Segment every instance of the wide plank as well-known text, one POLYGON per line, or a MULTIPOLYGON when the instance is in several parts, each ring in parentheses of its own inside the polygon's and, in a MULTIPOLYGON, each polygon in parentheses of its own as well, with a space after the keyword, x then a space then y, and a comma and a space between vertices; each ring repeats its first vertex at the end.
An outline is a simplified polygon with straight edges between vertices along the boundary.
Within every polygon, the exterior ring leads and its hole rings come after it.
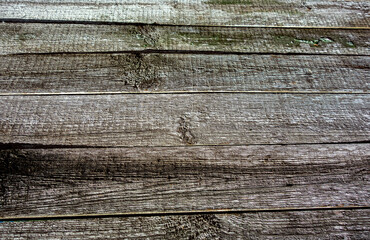
POLYGON ((306 29, 284 28, 247 28, 178 26, 97 25, 75 24, 51 24, 29 23, 0 23, 0 54, 35 53, 48 53, 59 52, 63 53, 78 52, 134 51, 155 50, 198 51, 210 51, 244 53, 287 53, 310 54, 335 54, 370 55, 370 30, 352 29, 306 29))
POLYGON ((370 233, 369 222, 370 210, 331 210, 329 211, 268 212, 233 214, 213 214, 193 215, 113 218, 77 219, 17 222, 0 222, 0 230, 3 239, 77 239, 177 239, 181 240, 196 239, 264 239, 332 239, 346 239, 367 240, 370 233))
POLYGON ((47 145, 121 146, 161 146, 206 145, 269 144, 352 142, 368 141, 370 134, 369 113, 368 109, 370 94, 256 94, 234 93, 199 93, 194 94, 131 94, 97 95, 21 96, 0 96, 1 109, 0 116, 0 143, 25 143, 47 145))
POLYGON ((333 92, 365 93, 369 91, 370 85, 370 57, 356 56, 349 58, 345 56, 263 55, 215 55, 193 54, 59 54, 51 55, 0 56, 0 95, 40 93, 86 93, 97 92, 101 93, 118 92, 190 92, 209 91, 216 92, 231 91, 236 92, 247 91, 306 92, 333 92))
POLYGON ((369 206, 369 154, 370 144, 315 144, 313 145, 278 145, 167 147, 103 148, 48 148, 30 149, 26 146, 16 149, 4 149, 0 151, 1 202, 0 217, 79 214, 94 214, 171 211, 185 211, 215 209, 261 209, 310 208, 328 206, 369 206))
POLYGON ((312 0, 308 1, 292 0, 177 0, 99 0, 95 1, 85 0, 58 1, 54 0, 13 0, 11 1, 1 1, 0 6, 0 16, 4 19, 24 19, 81 21, 147 23, 172 24, 195 25, 233 25, 246 25, 250 26, 263 25, 286 26, 324 26, 369 27, 369 2, 365 0, 344 1, 340 0, 312 0))

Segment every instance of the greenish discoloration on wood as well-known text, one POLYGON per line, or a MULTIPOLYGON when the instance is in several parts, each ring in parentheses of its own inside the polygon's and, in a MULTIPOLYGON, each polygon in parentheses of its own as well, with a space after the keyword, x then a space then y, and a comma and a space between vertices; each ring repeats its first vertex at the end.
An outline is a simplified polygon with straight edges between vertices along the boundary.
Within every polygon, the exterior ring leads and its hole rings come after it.
POLYGON ((0 217, 48 215, 62 217, 90 214, 125 215, 126 219, 63 219, 59 221, 0 222, 2 237, 8 239, 48 238, 101 239, 145 238, 156 239, 268 239, 272 238, 365 239, 369 234, 368 220, 369 144, 370 129, 368 122, 369 23, 368 4, 365 0, 348 1, 334 0, 321 1, 275 0, 144 0, 128 1, 106 0, 74 0, 61 2, 56 0, 18 0, 0 2, 0 16, 7 21, 27 23, 0 23, 0 217), (134 214, 142 211, 152 215, 144 218, 134 214), (244 214, 219 214, 236 212, 243 208, 244 214), (213 214, 207 209, 219 209, 218 214, 213 214), (168 216, 171 211, 182 215, 168 216), (138 94, 149 91, 154 94, 138 94))
POLYGON ((331 35, 329 36, 331 37, 321 37, 316 39, 300 37, 297 37, 293 35, 275 35, 274 37, 276 44, 280 44, 285 46, 294 47, 298 47, 302 44, 307 44, 312 47, 325 47, 331 44, 332 45, 339 43, 342 47, 346 47, 355 48, 356 46, 353 42, 347 39, 343 38, 343 36, 331 35))
POLYGON ((350 31, 346 30, 316 29, 305 29, 241 28, 189 27, 161 26, 137 26, 133 25, 111 26, 72 24, 74 25, 42 24, 0 24, 0 54, 23 53, 72 52, 124 51, 153 49, 158 50, 214 51, 223 51, 244 53, 259 53, 263 52, 276 53, 304 53, 358 54, 363 55, 370 54, 370 48, 368 40, 368 31, 364 30, 350 31), (306 45, 314 47, 307 49, 306 45))
MULTIPOLYGON (((197 32, 182 32, 178 33, 179 37, 179 39, 187 41, 192 45, 200 46, 204 45, 217 46, 227 46, 232 45, 241 41, 246 35, 242 33, 240 34, 233 34, 229 36, 231 38, 228 38, 227 34, 226 34, 222 32, 214 32, 201 31, 197 32)), ((248 39, 246 38, 243 40, 245 41, 248 39)))
POLYGON ((313 46, 318 47, 324 45, 322 44, 332 43, 335 41, 331 39, 326 37, 322 37, 318 39, 309 40, 301 39, 294 38, 293 42, 298 44, 303 43, 310 44, 308 45, 313 46))
POLYGON ((356 47, 355 43, 351 41, 343 40, 342 43, 343 46, 351 48, 356 48, 356 47))

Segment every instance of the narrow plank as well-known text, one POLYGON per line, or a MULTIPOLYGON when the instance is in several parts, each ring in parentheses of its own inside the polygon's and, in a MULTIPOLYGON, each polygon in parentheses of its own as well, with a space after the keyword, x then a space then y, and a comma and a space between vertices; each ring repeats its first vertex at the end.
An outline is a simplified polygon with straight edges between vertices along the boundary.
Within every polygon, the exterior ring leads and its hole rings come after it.
POLYGON ((369 115, 368 108, 370 95, 366 94, 255 94, 231 93, 203 94, 128 94, 110 95, 6 96, 0 98, 2 109, 0 113, 0 143, 24 143, 50 145, 118 146, 166 146, 199 145, 272 144, 318 143, 368 141, 370 134, 369 115))
POLYGON ((146 50, 148 49, 163 50, 200 51, 214 51, 248 53, 284 53, 337 54, 370 55, 370 30, 316 29, 301 29, 285 28, 281 29, 271 28, 244 28, 210 27, 164 26, 109 25, 60 24, 21 23, 0 23, 0 54, 27 53, 74 52, 90 52, 146 50))
POLYGON ((253 91, 330 92, 367 93, 370 87, 370 57, 356 56, 349 58, 345 56, 259 55, 222 55, 184 54, 58 54, 52 55, 0 56, 0 94, 33 93, 69 93, 78 92, 82 93, 95 92, 105 93, 110 92, 160 92, 183 91, 189 92, 210 91, 253 91))
POLYGON ((369 144, 321 144, 316 145, 289 145, 285 146, 275 145, 196 147, 77 148, 35 149, 5 149, 0 151, 1 170, 0 217, 78 214, 95 214, 170 211, 183 211, 217 209, 248 209, 305 208, 328 206, 369 206, 369 144))
POLYGON ((54 0, 15 0, 0 2, 0 17, 5 18, 51 20, 86 21, 123 22, 198 25, 253 25, 296 26, 342 26, 369 27, 369 2, 364 0, 343 1, 339 0, 313 0, 309 1, 291 0, 187 0, 172 1, 168 0, 99 0, 95 1, 83 0, 58 1, 54 0))
POLYGON ((369 210, 333 210, 333 211, 291 212, 270 212, 256 213, 208 215, 159 216, 149 217, 117 218, 90 219, 16 222, 6 222, 0 223, 0 230, 4 239, 83 239, 180 239, 270 239, 364 239, 368 239, 370 232, 369 223, 369 210))

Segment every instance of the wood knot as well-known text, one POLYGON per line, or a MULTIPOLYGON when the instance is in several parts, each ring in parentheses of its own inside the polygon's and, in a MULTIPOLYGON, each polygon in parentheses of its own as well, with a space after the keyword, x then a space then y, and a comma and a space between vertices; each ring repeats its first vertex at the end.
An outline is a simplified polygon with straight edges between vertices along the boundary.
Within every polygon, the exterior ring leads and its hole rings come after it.
POLYGON ((131 86, 135 89, 139 91, 159 87, 163 79, 160 77, 159 70, 164 64, 165 60, 161 55, 155 54, 151 54, 133 53, 131 54, 126 54, 118 55, 114 56, 112 60, 119 70, 118 73, 122 78, 125 84, 131 86))
POLYGON ((177 131, 180 133, 180 137, 182 142, 188 144, 194 144, 196 143, 196 139, 192 132, 191 132, 190 128, 190 124, 184 117, 180 117, 179 126, 177 131))

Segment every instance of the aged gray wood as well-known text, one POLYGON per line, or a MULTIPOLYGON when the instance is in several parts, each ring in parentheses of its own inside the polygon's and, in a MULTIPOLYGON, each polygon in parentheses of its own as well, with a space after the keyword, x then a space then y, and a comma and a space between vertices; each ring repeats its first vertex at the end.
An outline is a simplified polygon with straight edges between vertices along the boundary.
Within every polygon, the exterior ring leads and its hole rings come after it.
POLYGON ((53 96, 0 96, 0 105, 3 109, 0 113, 0 143, 17 143, 99 146, 165 146, 202 145, 269 144, 314 143, 368 141, 370 134, 368 106, 370 95, 366 94, 276 94, 205 93, 200 94, 141 94, 53 96))
POLYGON ((75 52, 127 51, 152 49, 159 50, 208 51, 219 51, 249 53, 305 53, 370 55, 370 30, 311 29, 273 28, 238 28, 216 27, 156 26, 114 25, 53 24, 21 23, 0 23, 0 54, 23 53, 75 52))
POLYGON ((206 239, 264 239, 324 239, 337 240, 341 239, 366 240, 370 234, 369 221, 369 210, 330 210, 332 211, 294 212, 270 212, 235 214, 221 214, 217 215, 211 214, 198 215, 164 216, 145 217, 89 219, 16 222, 6 222, 0 223, 0 231, 3 239, 111 239, 206 239))
POLYGON ((128 213, 142 211, 182 211, 216 209, 258 209, 281 208, 303 208, 329 206, 369 206, 369 154, 370 144, 337 144, 319 145, 264 146, 171 147, 99 148, 29 149, 0 150, 1 187, 0 196, 1 204, 0 217, 20 216, 113 213, 128 213))
POLYGON ((295 92, 299 91, 310 92, 342 92, 365 93, 370 89, 370 57, 354 56, 350 58, 343 56, 309 56, 295 55, 291 56, 277 55, 221 55, 183 54, 67 54, 49 55, 0 56, 0 93, 6 94, 15 93, 30 93, 107 92, 138 92, 185 91, 189 92, 206 91, 282 91, 295 92))
POLYGON ((15 0, 0 2, 0 17, 7 18, 52 20, 87 21, 157 23, 163 24, 226 25, 263 25, 286 26, 346 26, 369 27, 369 2, 364 0, 343 1, 339 0, 311 0, 307 1, 293 0, 180 0, 173 1, 169 0, 99 0, 95 1, 83 0, 58 1, 53 0, 15 0))

